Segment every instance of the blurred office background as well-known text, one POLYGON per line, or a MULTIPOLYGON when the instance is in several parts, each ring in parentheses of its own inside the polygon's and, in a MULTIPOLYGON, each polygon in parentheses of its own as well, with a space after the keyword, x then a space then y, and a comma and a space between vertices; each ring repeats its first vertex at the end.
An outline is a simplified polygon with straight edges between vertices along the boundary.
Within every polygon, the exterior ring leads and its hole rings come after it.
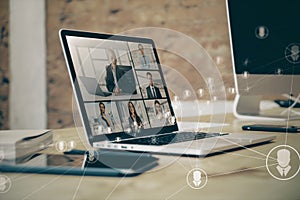
MULTIPOLYGON (((178 31, 191 37, 203 46, 215 62, 221 73, 226 87, 227 99, 233 99, 234 95, 230 89, 234 87, 226 13, 225 0, 153 0, 149 1, 131 0, 0 0, 0 23, 1 27, 0 36, 0 129, 35 128, 61 128, 74 126, 72 110, 72 90, 58 35, 59 29, 63 28, 112 33, 119 33, 130 29, 144 27, 162 27, 178 31)), ((187 68, 188 63, 183 59, 177 56, 159 52, 161 63, 173 67, 189 79, 195 89, 201 88, 206 89, 205 84, 201 77, 195 77, 195 73, 187 68)), ((203 100, 211 98, 208 94, 204 92, 203 100)))

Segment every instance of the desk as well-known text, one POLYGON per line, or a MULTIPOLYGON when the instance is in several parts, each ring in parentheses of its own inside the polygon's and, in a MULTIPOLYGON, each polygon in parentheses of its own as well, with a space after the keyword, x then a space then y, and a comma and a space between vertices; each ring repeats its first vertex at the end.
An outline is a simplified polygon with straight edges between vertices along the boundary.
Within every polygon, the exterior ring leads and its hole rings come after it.
MULTIPOLYGON (((287 144, 295 148, 300 152, 300 134, 289 134, 286 138, 284 133, 273 133, 278 136, 275 142, 253 147, 250 149, 242 149, 222 154, 215 155, 202 158, 180 157, 158 155, 160 166, 150 171, 135 177, 126 178, 106 177, 100 177, 51 175, 25 174, 5 173, 12 181, 12 187, 8 192, 0 195, 0 199, 99 199, 203 199, 300 199, 300 193, 299 189, 300 181, 300 174, 288 181, 279 181, 270 176, 265 166, 265 158, 269 151, 274 147, 283 144, 287 140, 287 144), (205 170, 208 175, 208 181, 206 186, 199 190, 191 189, 186 182, 186 176, 189 170, 198 167, 205 170)), ((54 130, 55 139, 76 140, 81 148, 83 147, 74 128, 68 129, 54 130)), ((225 127, 225 131, 237 132, 241 132, 241 126, 244 122, 234 119, 232 115, 228 114, 225 122, 232 125, 225 127)), ((299 125, 299 121, 290 121, 291 125, 299 125)), ((51 148, 45 151, 51 151, 51 148)))

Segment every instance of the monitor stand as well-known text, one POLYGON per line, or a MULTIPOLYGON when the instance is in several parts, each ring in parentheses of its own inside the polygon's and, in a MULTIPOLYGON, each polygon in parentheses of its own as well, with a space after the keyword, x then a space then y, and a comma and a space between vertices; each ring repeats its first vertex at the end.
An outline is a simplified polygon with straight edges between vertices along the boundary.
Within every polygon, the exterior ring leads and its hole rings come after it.
POLYGON ((294 116, 279 115, 281 114, 275 115, 269 115, 263 114, 260 112, 260 108, 261 96, 242 96, 238 94, 235 96, 234 105, 234 110, 233 112, 235 116, 236 117, 240 119, 251 120, 262 120, 271 121, 269 120, 276 121, 280 121, 295 120, 300 119, 300 116, 294 116))

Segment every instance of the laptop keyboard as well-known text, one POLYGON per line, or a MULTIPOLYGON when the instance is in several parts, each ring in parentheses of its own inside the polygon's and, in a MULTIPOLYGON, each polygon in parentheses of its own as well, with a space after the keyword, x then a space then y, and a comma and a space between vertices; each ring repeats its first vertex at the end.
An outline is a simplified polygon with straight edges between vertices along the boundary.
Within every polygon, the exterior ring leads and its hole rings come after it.
POLYGON ((113 143, 135 144, 148 145, 164 145, 174 143, 184 142, 189 141, 203 139, 213 137, 228 135, 228 133, 214 133, 194 132, 181 132, 179 133, 174 133, 159 135, 146 137, 133 139, 124 140, 118 141, 114 141, 113 143))

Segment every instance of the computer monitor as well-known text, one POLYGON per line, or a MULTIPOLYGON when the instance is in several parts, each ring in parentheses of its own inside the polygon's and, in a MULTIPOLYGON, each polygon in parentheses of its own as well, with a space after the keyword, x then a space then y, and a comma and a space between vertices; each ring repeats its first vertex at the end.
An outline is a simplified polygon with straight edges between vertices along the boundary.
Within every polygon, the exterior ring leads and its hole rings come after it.
POLYGON ((299 16, 300 0, 294 0, 226 0, 229 28, 233 68, 235 82, 237 94, 235 99, 234 114, 240 118, 256 117, 262 119, 276 119, 281 120, 286 118, 283 116, 262 116, 259 108, 261 96, 266 95, 291 94, 298 95, 300 92, 300 37, 299 16))

